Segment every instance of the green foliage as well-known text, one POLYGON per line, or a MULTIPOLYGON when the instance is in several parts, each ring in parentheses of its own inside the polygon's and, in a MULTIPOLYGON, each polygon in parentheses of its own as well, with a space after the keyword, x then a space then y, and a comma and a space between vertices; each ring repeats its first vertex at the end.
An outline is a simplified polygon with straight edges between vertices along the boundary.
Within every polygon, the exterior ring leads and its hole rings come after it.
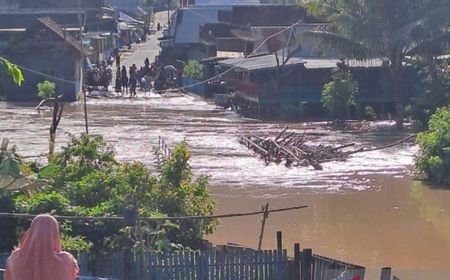
POLYGON ((318 39, 320 47, 325 50, 337 51, 342 57, 363 60, 375 57, 389 59, 386 65, 389 69, 390 93, 396 98, 397 123, 398 127, 402 127, 404 115, 403 115, 408 93, 403 88, 404 81, 403 76, 404 68, 408 56, 420 55, 434 56, 445 53, 448 46, 450 16, 450 0, 369 0, 365 1, 353 0, 320 0, 312 2, 310 10, 326 15, 326 19, 330 24, 326 31, 317 31, 305 32, 302 36, 303 40, 318 39))
POLYGON ((345 119, 350 105, 355 105, 354 96, 358 90, 358 85, 350 71, 343 66, 339 66, 338 68, 332 70, 332 81, 326 84, 322 92, 322 96, 321 100, 322 104, 329 112, 331 116, 337 119, 345 119))
POLYGON ((371 121, 376 120, 377 116, 375 109, 371 106, 366 106, 364 109, 364 116, 365 120, 371 121))
MULTIPOLYGON (((17 241, 17 234, 16 229, 19 225, 18 220, 14 219, 0 219, 0 234, 1 238, 0 247, 0 252, 10 252, 13 248, 17 241)), ((14 200, 14 196, 15 194, 0 188, 0 212, 5 212, 7 213, 16 212, 16 206, 14 200)))
POLYGON ((48 81, 44 81, 37 84, 37 86, 38 96, 43 99, 47 99, 53 97, 54 97, 55 91, 56 86, 55 83, 48 81))
POLYGON ((15 83, 20 86, 23 83, 24 79, 22 72, 18 66, 8 61, 7 59, 0 57, 0 68, 2 72, 4 71, 10 76, 11 76, 14 82, 15 83))
POLYGON ((417 170, 425 174, 429 180, 445 184, 450 186, 450 105, 439 109, 433 114, 429 122, 429 131, 421 133, 418 136, 417 141, 420 147, 420 152, 416 162, 416 166, 417 170))
MULTIPOLYGON (((209 215, 213 214, 215 207, 215 203, 211 198, 208 189, 208 178, 203 175, 194 180, 191 169, 189 165, 190 155, 185 142, 183 142, 175 147, 172 153, 168 159, 164 161, 161 167, 162 174, 159 181, 159 193, 160 211, 170 216, 175 215, 209 215)), ((170 235, 171 239, 188 246, 199 246, 202 238, 205 233, 211 233, 217 224, 214 220, 195 220, 185 221, 180 223, 180 230, 172 231, 170 235)))
POLYGON ((197 79, 201 78, 202 72, 202 66, 198 61, 194 60, 189 60, 184 66, 183 71, 183 75, 190 78, 197 79))
MULTIPOLYGON (((41 191, 18 195, 14 199, 14 211, 25 213, 50 213, 60 215, 95 216, 121 216, 128 211, 135 211, 138 215, 148 217, 159 217, 189 215, 207 215, 213 213, 215 205, 209 194, 207 177, 201 176, 196 178, 192 173, 189 163, 190 155, 185 143, 176 146, 171 155, 160 167, 161 174, 153 175, 146 166, 138 162, 119 164, 115 159, 113 147, 105 143, 102 137, 92 137, 84 134, 79 137, 72 137, 70 143, 59 153, 53 155, 50 159, 50 164, 39 171, 38 176, 49 181, 49 186, 41 191)), ((213 220, 186 221, 179 224, 168 222, 150 222, 140 219, 136 226, 127 226, 115 221, 87 221, 64 224, 63 237, 64 246, 75 252, 88 248, 97 253, 113 250, 137 249, 158 250, 174 248, 182 246, 195 247, 200 245, 204 234, 211 232, 216 224, 213 220)))
POLYGON ((422 81, 422 84, 424 89, 418 97, 413 98, 413 103, 407 106, 407 114, 412 120, 423 126, 427 126, 431 116, 436 110, 436 109, 447 105, 450 101, 450 64, 445 60, 426 59, 418 57, 414 62, 422 81))
POLYGON ((75 237, 68 235, 71 233, 61 233, 61 237, 62 247, 64 250, 72 253, 75 254, 82 252, 87 252, 91 250, 93 246, 91 242, 87 241, 85 237, 81 236, 75 236, 75 237))
POLYGON ((6 188, 13 189, 20 187, 27 184, 30 185, 36 183, 41 183, 33 176, 34 174, 33 166, 24 161, 16 152, 16 147, 13 146, 0 151, 0 189, 6 188))
POLYGON ((59 214, 59 215, 68 213, 67 209, 70 204, 69 200, 60 193, 53 191, 48 192, 42 191, 44 192, 37 192, 30 195, 19 195, 16 199, 16 206, 20 213, 24 213, 37 214, 44 213, 59 214))

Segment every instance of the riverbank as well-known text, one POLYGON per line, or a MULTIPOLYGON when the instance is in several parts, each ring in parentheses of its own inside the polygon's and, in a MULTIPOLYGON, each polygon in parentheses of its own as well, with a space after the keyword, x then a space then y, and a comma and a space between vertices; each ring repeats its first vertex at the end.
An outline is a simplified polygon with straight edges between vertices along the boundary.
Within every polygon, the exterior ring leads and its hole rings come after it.
MULTIPOLYGON (((283 213, 273 213, 267 220, 263 247, 269 248, 276 245, 275 238, 276 231, 282 230, 286 248, 292 251, 293 243, 300 243, 302 248, 313 248, 315 253, 364 266, 368 269, 367 279, 377 279, 381 268, 389 265, 400 279, 450 279, 450 203, 450 190, 431 189, 417 181, 413 181, 411 177, 397 178, 390 176, 373 176, 372 190, 363 191, 320 192, 316 190, 290 189, 279 187, 265 188, 249 187, 238 189, 232 189, 225 187, 214 187, 213 192, 218 202, 218 213, 224 213, 246 211, 250 209, 258 209, 267 202, 274 208, 298 205, 309 205, 307 209, 283 213)), ((256 247, 260 227, 259 218, 248 217, 223 220, 217 231, 207 238, 214 244, 223 244, 230 241, 247 246, 256 247)))

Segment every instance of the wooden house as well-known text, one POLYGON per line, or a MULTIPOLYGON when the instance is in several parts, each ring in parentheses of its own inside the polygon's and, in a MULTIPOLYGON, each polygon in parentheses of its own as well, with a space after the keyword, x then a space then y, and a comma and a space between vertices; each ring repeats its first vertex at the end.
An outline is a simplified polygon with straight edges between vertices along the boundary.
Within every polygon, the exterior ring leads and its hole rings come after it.
POLYGON ((3 94, 8 100, 27 101, 38 99, 37 94, 36 86, 40 81, 48 80, 56 82, 58 94, 62 94, 64 100, 72 101, 77 99, 77 94, 81 92, 83 81, 83 66, 82 59, 83 49, 80 41, 75 38, 54 21, 47 17, 45 18, 38 18, 32 26, 28 28, 15 40, 1 50, 1 55, 18 65, 22 69, 25 80, 23 84, 19 87, 12 83, 8 77, 2 76, 3 94))
MULTIPOLYGON (((331 71, 341 60, 328 58, 292 57, 286 60, 281 53, 278 53, 280 63, 278 63, 274 54, 245 58, 235 58, 219 61, 223 71, 227 69, 232 69, 225 79, 235 88, 235 95, 238 105, 244 114, 255 117, 263 118, 276 116, 287 106, 299 107, 302 103, 308 105, 310 116, 321 117, 324 113, 321 103, 321 95, 324 85, 331 80, 331 71)), ((347 60, 346 63, 350 68, 359 85, 359 91, 356 96, 357 106, 353 112, 354 116, 360 115, 365 106, 373 106, 378 113, 394 112, 395 102, 394 96, 390 95, 388 70, 382 59, 372 59, 365 61, 347 60)), ((409 81, 402 90, 406 93, 412 94, 417 91, 417 82, 412 73, 405 73, 410 77, 409 81)))

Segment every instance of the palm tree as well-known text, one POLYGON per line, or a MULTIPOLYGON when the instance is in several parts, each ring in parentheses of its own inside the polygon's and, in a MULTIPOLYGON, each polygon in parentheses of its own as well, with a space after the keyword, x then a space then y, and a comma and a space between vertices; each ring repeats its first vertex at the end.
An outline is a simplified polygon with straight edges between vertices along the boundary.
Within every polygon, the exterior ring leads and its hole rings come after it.
POLYGON ((390 79, 390 93, 395 97, 397 118, 396 119, 399 128, 403 127, 405 96, 402 92, 402 78, 408 57, 425 53, 434 56, 442 52, 442 48, 447 48, 450 41, 450 0, 320 0, 306 4, 309 10, 325 17, 330 24, 326 31, 310 32, 304 33, 304 38, 313 38, 318 39, 321 48, 337 50, 344 58, 363 60, 375 57, 387 59, 390 79))

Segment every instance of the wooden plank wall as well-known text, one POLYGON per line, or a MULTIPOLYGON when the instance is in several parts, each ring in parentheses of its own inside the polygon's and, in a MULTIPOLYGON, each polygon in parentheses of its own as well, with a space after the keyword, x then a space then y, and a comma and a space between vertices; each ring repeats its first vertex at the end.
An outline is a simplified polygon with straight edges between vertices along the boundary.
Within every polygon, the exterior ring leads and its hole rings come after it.
POLYGON ((183 280, 208 280, 213 279, 222 280, 251 280, 255 279, 266 280, 288 280, 288 259, 286 250, 281 251, 271 250, 260 251, 248 250, 238 250, 224 251, 212 249, 204 252, 194 251, 185 251, 170 253, 152 253, 148 254, 148 280, 164 279, 183 280))
POLYGON ((3 280, 3 276, 4 274, 3 270, 5 267, 7 258, 8 258, 10 254, 8 253, 4 253, 0 254, 0 280, 3 280))

